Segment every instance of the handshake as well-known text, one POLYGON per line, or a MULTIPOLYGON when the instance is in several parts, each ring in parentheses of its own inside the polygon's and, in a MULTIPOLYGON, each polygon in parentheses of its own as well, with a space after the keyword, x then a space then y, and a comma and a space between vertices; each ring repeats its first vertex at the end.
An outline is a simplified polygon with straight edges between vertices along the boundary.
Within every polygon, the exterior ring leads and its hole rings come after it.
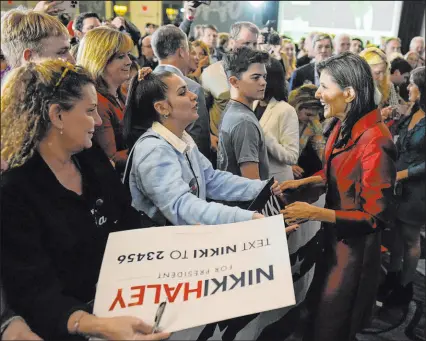
MULTIPOLYGON (((317 201, 321 195, 325 192, 325 187, 321 177, 317 176, 305 179, 284 181, 280 185, 276 180, 271 187, 271 192, 281 200, 283 209, 279 208, 279 212, 283 214, 284 220, 287 225, 286 232, 289 233, 298 229, 300 224, 312 220, 320 220, 321 212, 322 209, 310 204, 317 201)), ((259 219, 264 218, 264 215, 255 212, 252 219, 259 219)), ((278 208, 273 215, 278 213, 278 208)))

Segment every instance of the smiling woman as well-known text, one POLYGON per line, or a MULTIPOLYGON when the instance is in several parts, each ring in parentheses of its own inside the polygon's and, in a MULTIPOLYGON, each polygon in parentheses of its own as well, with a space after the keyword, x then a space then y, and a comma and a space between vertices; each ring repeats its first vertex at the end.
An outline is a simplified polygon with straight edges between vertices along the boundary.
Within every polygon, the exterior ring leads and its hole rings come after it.
POLYGON ((106 27, 98 27, 88 32, 80 43, 77 59, 77 63, 87 69, 95 81, 98 94, 99 112, 102 119, 102 125, 95 130, 95 140, 101 147, 115 164, 118 171, 123 171, 127 158, 127 148, 124 142, 122 134, 122 122, 124 115, 124 108, 126 100, 120 89, 122 84, 128 80, 130 76, 130 70, 132 62, 130 58, 130 52, 133 47, 133 43, 129 35, 114 29, 106 27))
POLYGON ((328 139, 325 151, 324 169, 315 176, 300 180, 294 180, 283 183, 282 190, 312 183, 325 183, 327 190, 326 205, 327 209, 315 207, 307 203, 297 202, 287 206, 283 213, 288 224, 301 219, 317 220, 325 223, 325 231, 328 235, 325 247, 329 250, 324 277, 324 288, 319 301, 313 340, 353 340, 356 333, 368 324, 376 294, 380 270, 380 251, 381 229, 389 223, 393 209, 392 197, 396 174, 396 149, 389 131, 382 121, 374 101, 374 83, 370 68, 366 61, 351 52, 345 52, 317 64, 320 72, 320 86, 315 95, 324 104, 324 117, 336 117, 339 121, 328 139))
MULTIPOLYGON (((185 131, 186 127, 198 118, 197 107, 197 95, 188 90, 185 81, 178 76, 165 70, 156 74, 140 75, 132 80, 129 93, 125 118, 125 135, 134 146, 130 154, 128 169, 130 169, 128 179, 133 205, 137 210, 145 212, 158 224, 189 225, 201 224, 212 225, 257 219, 264 217, 255 212, 206 201, 206 197, 216 200, 239 200, 244 201, 253 200, 265 185, 267 181, 250 180, 213 169, 211 162, 201 153, 191 136, 185 131)), ((125 179, 127 183, 127 171, 125 179)))
MULTIPOLYGON (((88 302, 93 301, 103 255, 109 233, 120 230, 152 226, 152 222, 141 221, 141 217, 130 205, 130 198, 122 186, 108 159, 100 149, 92 146, 91 140, 94 129, 102 123, 96 109, 97 98, 93 80, 83 68, 58 60, 49 60, 37 64, 31 63, 13 70, 3 86, 1 101, 1 127, 2 145, 1 156, 9 162, 11 168, 2 175, 2 186, 1 215, 2 236, 1 267, 2 280, 8 301, 12 309, 26 320, 34 331, 44 339, 76 340, 83 339, 71 334, 96 335, 108 340, 134 339, 142 333, 150 333, 152 329, 137 318, 100 319, 90 314, 92 308, 88 302)), ((168 338, 167 334, 159 333, 148 338, 154 340, 168 338)))

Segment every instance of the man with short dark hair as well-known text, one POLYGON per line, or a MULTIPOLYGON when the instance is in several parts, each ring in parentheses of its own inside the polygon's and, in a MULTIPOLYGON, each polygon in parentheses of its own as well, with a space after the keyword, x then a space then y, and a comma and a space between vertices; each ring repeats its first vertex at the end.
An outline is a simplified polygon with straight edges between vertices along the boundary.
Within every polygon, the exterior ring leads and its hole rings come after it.
POLYGON ((152 35, 151 42, 154 53, 159 60, 159 64, 153 72, 169 71, 181 77, 187 84, 190 91, 198 95, 198 112, 199 118, 192 125, 188 126, 186 130, 192 137, 201 153, 210 160, 211 156, 210 148, 209 115, 206 107, 204 91, 199 84, 185 76, 189 71, 189 65, 190 61, 188 40, 186 34, 180 29, 172 25, 166 25, 161 27, 152 35))
POLYGON ((390 73, 390 79, 394 86, 396 91, 404 101, 408 101, 408 91, 407 89, 409 81, 410 73, 412 68, 408 62, 402 58, 398 57, 391 60, 390 73))
POLYGON ((358 54, 364 49, 364 45, 362 40, 360 39, 362 38, 354 37, 351 41, 350 51, 356 54, 358 54))
POLYGON ((319 84, 319 75, 316 68, 317 63, 318 63, 332 57, 333 47, 332 39, 330 35, 324 33, 320 33, 315 36, 312 42, 313 49, 315 56, 313 60, 308 64, 298 68, 294 71, 291 77, 290 82, 290 90, 293 90, 305 84, 315 84, 318 88, 319 84))
POLYGON ((223 56, 223 54, 217 49, 218 37, 218 29, 213 25, 204 25, 202 32, 201 40, 207 45, 210 51, 210 63, 214 63, 221 60, 223 56))
POLYGON ((77 37, 80 42, 83 37, 84 37, 86 33, 95 28, 101 26, 101 21, 97 13, 91 12, 85 12, 78 15, 74 22, 73 28, 75 36, 77 37))
POLYGON ((266 65, 269 61, 268 53, 246 47, 242 47, 224 56, 223 61, 224 69, 231 87, 231 99, 224 111, 219 133, 219 141, 217 163, 218 169, 251 179, 267 180, 269 176, 269 163, 264 134, 252 109, 254 101, 263 99, 266 87, 266 65))

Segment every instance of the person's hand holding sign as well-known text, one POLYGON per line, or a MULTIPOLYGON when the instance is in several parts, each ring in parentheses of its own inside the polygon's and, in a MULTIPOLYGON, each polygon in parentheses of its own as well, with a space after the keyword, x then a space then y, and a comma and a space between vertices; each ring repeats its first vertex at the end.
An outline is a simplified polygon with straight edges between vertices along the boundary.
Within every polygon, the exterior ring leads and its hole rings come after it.
POLYGON ((77 334, 87 336, 95 336, 107 340, 164 340, 170 337, 170 333, 158 332, 160 333, 152 333, 153 328, 145 323, 140 319, 136 317, 127 316, 107 318, 101 318, 83 311, 75 311, 70 317, 68 321, 68 329, 71 334, 77 334))
POLYGON ((279 185, 278 181, 274 181, 274 183, 271 187, 271 190, 274 195, 279 196, 282 194, 282 189, 281 191, 280 184, 279 185))
POLYGON ((107 328, 106 329, 104 335, 109 340, 162 340, 166 339, 170 337, 170 333, 156 333, 152 334, 152 326, 148 325, 138 318, 128 316, 130 317, 121 317, 105 318, 107 328))

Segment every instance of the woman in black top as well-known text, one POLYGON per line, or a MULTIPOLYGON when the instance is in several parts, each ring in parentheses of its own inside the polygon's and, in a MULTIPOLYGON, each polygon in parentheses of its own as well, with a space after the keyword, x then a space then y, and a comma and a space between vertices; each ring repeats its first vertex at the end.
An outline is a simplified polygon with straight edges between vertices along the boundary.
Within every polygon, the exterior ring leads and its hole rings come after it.
POLYGON ((409 99, 414 105, 409 115, 402 119, 397 128, 398 138, 396 144, 398 150, 397 169, 397 182, 395 186, 395 197, 397 204, 397 209, 395 213, 395 221, 392 227, 394 234, 393 244, 390 249, 391 253, 390 266, 384 283, 379 289, 378 300, 388 305, 407 305, 413 297, 413 281, 421 251, 420 242, 420 229, 426 220, 425 203, 426 181, 425 158, 426 146, 425 130, 426 124, 425 113, 426 109, 425 86, 425 67, 419 67, 411 72, 409 89, 409 99))
POLYGON ((1 108, 2 156, 9 164, 9 170, 2 175, 1 222, 2 226, 1 253, 2 278, 8 301, 12 309, 25 318, 34 331, 43 338, 58 339, 80 338, 78 334, 99 336, 105 339, 160 339, 168 336, 163 334, 145 335, 152 329, 137 318, 127 317, 103 319, 90 314, 94 297, 101 263, 109 232, 143 227, 149 225, 131 208, 129 196, 119 180, 107 157, 100 148, 92 147, 92 139, 95 126, 102 123, 97 111, 97 96, 93 82, 88 73, 82 69, 60 60, 49 60, 39 64, 30 63, 13 71, 2 89, 1 108))

